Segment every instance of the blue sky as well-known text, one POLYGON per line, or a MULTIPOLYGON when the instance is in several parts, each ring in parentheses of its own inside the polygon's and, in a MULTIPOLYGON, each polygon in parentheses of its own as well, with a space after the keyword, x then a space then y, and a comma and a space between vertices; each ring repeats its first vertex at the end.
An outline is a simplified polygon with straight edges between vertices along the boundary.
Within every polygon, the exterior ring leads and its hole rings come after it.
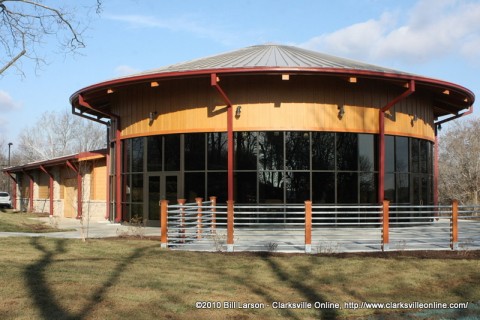
MULTIPOLYGON (((47 39, 41 52, 47 57, 48 65, 37 71, 28 59, 21 62, 26 77, 20 76, 11 68, 0 77, 0 141, 17 143, 17 136, 22 129, 35 123, 43 112, 68 108, 70 95, 83 87, 112 78, 206 56, 225 52, 252 45, 270 42, 296 46, 457 83, 479 94, 480 85, 477 79, 480 69, 480 1, 464 0, 344 0, 330 1, 308 0, 240 0, 236 1, 218 0, 104 0, 104 8, 100 16, 91 13, 84 35, 87 47, 74 56, 59 54, 55 38, 47 39)), ((57 5, 61 0, 45 0, 43 3, 57 5)), ((63 3, 78 3, 72 0, 63 3)))

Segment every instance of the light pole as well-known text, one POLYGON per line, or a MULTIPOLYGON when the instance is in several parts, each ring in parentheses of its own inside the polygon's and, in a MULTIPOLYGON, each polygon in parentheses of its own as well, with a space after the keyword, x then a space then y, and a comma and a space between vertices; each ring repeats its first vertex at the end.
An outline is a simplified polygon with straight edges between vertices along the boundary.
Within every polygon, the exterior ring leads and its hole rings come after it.
MULTIPOLYGON (((8 164, 9 168, 11 164, 11 146, 14 144, 10 142, 8 144, 8 164)), ((9 179, 8 177, 8 192, 11 193, 10 177, 9 179)))

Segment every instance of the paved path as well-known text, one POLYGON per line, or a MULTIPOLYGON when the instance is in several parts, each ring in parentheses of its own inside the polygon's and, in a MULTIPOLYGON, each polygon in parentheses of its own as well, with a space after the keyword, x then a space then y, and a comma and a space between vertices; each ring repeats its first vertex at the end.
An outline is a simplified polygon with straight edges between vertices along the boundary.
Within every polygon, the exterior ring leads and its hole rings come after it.
POLYGON ((73 231, 38 233, 6 232, 0 232, 0 237, 37 237, 60 238, 80 239, 83 238, 82 233, 83 231, 88 238, 101 238, 116 237, 124 235, 137 235, 140 231, 145 236, 159 236, 160 232, 159 227, 152 227, 136 228, 116 223, 112 223, 104 220, 100 221, 90 221, 87 229, 87 225, 82 226, 79 219, 63 218, 56 217, 53 223, 51 221, 47 216, 46 218, 34 218, 47 224, 55 224, 60 229, 73 231))

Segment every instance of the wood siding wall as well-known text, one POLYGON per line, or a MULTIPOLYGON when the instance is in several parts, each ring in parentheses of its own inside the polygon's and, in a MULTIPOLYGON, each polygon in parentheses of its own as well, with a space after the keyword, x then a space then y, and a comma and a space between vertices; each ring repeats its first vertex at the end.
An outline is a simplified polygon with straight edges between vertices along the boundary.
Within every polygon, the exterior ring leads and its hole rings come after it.
MULTIPOLYGON (((280 75, 239 75, 221 77, 220 84, 234 105, 234 113, 237 106, 241 106, 241 116, 234 119, 234 131, 275 130, 300 130, 378 133, 378 125, 379 109, 406 90, 401 83, 396 85, 379 81, 359 78, 357 83, 349 83, 347 79, 314 75, 290 76, 290 80, 282 81, 280 75), (337 113, 342 105, 345 111, 344 117, 340 120, 337 113)), ((150 87, 149 83, 124 88, 112 95, 112 111, 122 117, 122 138, 160 134, 195 132, 211 132, 226 131, 226 119, 225 104, 218 93, 211 87, 209 78, 195 78, 163 81, 158 87, 150 87), (149 112, 157 112, 154 122, 149 120, 149 112)), ((391 109, 385 122, 385 134, 402 135, 434 140, 432 99, 418 91, 391 109), (419 120, 412 123, 415 114, 419 120)))
POLYGON ((90 199, 93 200, 106 200, 106 196, 107 192, 106 188, 107 180, 107 175, 106 159, 93 161, 93 167, 91 175, 90 199))

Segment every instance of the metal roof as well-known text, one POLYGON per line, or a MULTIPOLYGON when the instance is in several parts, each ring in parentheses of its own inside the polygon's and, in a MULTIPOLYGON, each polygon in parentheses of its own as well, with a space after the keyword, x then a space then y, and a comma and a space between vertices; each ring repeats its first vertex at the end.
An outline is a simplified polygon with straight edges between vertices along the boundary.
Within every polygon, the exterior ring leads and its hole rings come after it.
POLYGON ((301 68, 317 68, 355 70, 407 75, 408 73, 339 57, 291 46, 268 44, 264 45, 256 45, 221 54, 171 65, 128 76, 146 75, 151 74, 193 71, 197 70, 222 69, 263 68, 286 68, 290 69, 301 68))

